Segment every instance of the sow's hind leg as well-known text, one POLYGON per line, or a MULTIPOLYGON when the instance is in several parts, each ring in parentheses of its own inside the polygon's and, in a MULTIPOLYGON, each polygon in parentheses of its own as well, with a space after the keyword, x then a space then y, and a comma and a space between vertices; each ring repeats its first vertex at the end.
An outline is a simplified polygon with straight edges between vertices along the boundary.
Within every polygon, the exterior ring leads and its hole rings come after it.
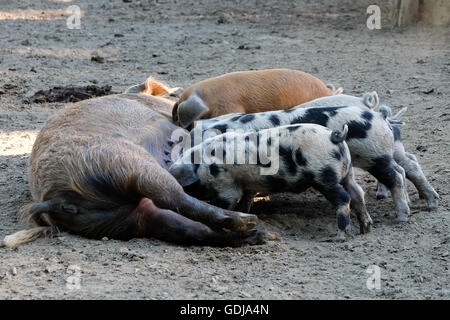
POLYGON ((185 244, 211 245, 224 246, 239 246, 245 243, 250 244, 262 244, 264 241, 264 233, 255 229, 243 232, 234 232, 216 231, 201 223, 187 218, 170 210, 158 208, 150 199, 143 198, 137 207, 129 217, 137 221, 136 225, 144 226, 139 230, 140 236, 149 236, 176 243, 185 244))
MULTIPOLYGON (((44 208, 54 223, 65 230, 90 238, 98 239, 108 237, 113 239, 128 240, 134 238, 155 238, 165 241, 187 245, 239 246, 243 244, 260 244, 264 242, 264 232, 253 230, 242 232, 223 232, 215 231, 200 222, 194 221, 172 211, 159 208, 149 198, 142 198, 137 205, 125 205, 109 210, 103 210, 87 209, 70 203, 65 200, 55 199, 36 204, 44 208)), ((41 224, 40 217, 36 215, 35 220, 41 224)))
POLYGON ((155 168, 141 173, 138 183, 138 191, 142 196, 150 198, 159 207, 177 212, 188 218, 205 224, 212 228, 219 229, 223 228, 234 231, 246 231, 256 226, 257 218, 255 215, 237 212, 224 209, 210 205, 186 194, 174 177, 169 174, 166 170, 160 169, 156 178, 154 176, 155 168))
POLYGON ((254 227, 257 222, 257 216, 222 209, 207 204, 186 194, 173 176, 159 165, 157 161, 144 149, 134 145, 118 146, 109 146, 105 144, 85 154, 82 162, 78 162, 71 166, 78 168, 78 174, 73 174, 74 184, 78 186, 78 190, 83 190, 84 197, 95 202, 105 199, 116 202, 121 199, 122 203, 129 203, 131 198, 137 201, 143 197, 151 199, 157 207, 174 211, 192 220, 200 222, 212 228, 219 229, 225 228, 234 231, 246 231, 254 227), (119 153, 113 151, 119 147, 121 151, 129 149, 131 151, 119 153), (115 159, 112 164, 104 159, 115 159))

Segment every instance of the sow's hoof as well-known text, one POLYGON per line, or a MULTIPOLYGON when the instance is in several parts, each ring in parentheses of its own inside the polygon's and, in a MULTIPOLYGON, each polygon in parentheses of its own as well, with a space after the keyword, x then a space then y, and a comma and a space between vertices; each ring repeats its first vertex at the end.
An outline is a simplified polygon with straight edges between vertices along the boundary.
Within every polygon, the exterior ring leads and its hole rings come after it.
POLYGON ((237 212, 234 212, 229 215, 230 221, 230 230, 237 231, 246 231, 252 229, 257 225, 258 221, 258 219, 256 215, 237 212))

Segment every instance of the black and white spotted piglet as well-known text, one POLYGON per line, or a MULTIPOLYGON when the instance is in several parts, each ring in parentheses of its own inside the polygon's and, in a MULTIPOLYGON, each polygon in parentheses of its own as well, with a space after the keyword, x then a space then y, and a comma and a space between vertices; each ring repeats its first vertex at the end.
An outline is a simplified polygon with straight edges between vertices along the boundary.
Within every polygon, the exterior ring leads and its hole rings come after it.
POLYGON ((340 130, 344 125, 348 125, 348 133, 346 141, 350 151, 353 165, 368 171, 381 183, 385 185, 392 194, 396 208, 397 217, 398 221, 407 221, 410 210, 408 204, 409 200, 406 188, 405 170, 394 160, 394 134, 390 125, 383 114, 366 108, 347 106, 335 106, 331 107, 292 108, 287 110, 273 111, 249 114, 240 114, 212 123, 203 128, 201 120, 197 122, 195 127, 190 133, 188 138, 183 142, 185 150, 190 143, 196 144, 201 142, 203 136, 215 131, 222 132, 239 129, 257 131, 273 127, 293 124, 308 123, 318 124, 327 127, 332 130, 340 130))
MULTIPOLYGON (((406 107, 400 110, 396 115, 392 115, 392 111, 388 106, 379 104, 379 98, 375 91, 370 93, 365 93, 362 97, 358 97, 341 94, 337 95, 322 97, 300 105, 294 108, 326 107, 345 106, 359 107, 365 109, 379 109, 380 112, 388 122, 394 135, 394 161, 404 169, 407 179, 411 181, 418 191, 420 197, 425 199, 429 210, 436 210, 438 203, 439 195, 434 189, 428 181, 419 164, 416 157, 413 154, 406 152, 401 137, 401 130, 397 124, 403 124, 399 119, 407 109, 406 107)), ((387 198, 388 190, 384 185, 379 183, 377 189, 377 199, 387 198)))
MULTIPOLYGON (((397 125, 393 124, 391 125, 394 135, 394 159, 405 171, 406 176, 414 185, 418 191, 420 197, 426 200, 428 209, 433 210, 437 209, 438 204, 437 199, 439 199, 439 195, 432 186, 427 179, 421 168, 421 167, 416 157, 412 154, 405 151, 405 148, 401 138, 401 133, 400 129, 397 125)), ((382 184, 378 184, 377 191, 377 198, 382 199, 387 197, 387 188, 382 184)), ((387 106, 381 106, 380 110, 387 118, 392 117, 392 110, 387 106)))
POLYGON ((350 226, 350 200, 356 212, 362 233, 370 232, 372 221, 366 210, 363 189, 355 182, 350 153, 345 140, 348 130, 346 125, 342 131, 332 131, 322 126, 313 124, 294 125, 277 127, 256 132, 229 132, 206 140, 185 152, 168 170, 190 194, 205 200, 211 200, 212 204, 225 208, 247 211, 252 200, 256 193, 302 192, 311 186, 319 191, 337 208, 338 240, 344 240, 350 226), (237 152, 239 147, 243 148, 244 163, 239 164, 235 155, 227 158, 231 152, 237 152), (263 158, 262 150, 270 150, 270 157, 263 158), (200 164, 195 161, 199 154, 203 156, 200 164), (255 161, 251 164, 252 155, 255 161))

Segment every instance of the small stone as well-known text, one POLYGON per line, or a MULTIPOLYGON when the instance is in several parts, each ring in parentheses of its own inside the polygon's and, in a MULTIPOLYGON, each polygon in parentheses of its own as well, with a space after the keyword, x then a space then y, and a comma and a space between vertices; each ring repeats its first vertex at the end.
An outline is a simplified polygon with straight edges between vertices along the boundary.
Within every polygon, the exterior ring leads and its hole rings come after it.
POLYGON ((427 148, 426 147, 422 145, 418 145, 416 148, 416 150, 422 152, 426 152, 427 150, 427 148))
POLYGON ((99 63, 104 63, 104 57, 98 56, 92 56, 91 59, 91 61, 99 63))
POLYGON ((442 289, 441 293, 440 291, 440 296, 449 296, 450 292, 450 290, 448 289, 442 289))
POLYGON ((223 15, 222 15, 218 18, 217 23, 218 24, 222 24, 229 23, 229 20, 223 15))
POLYGON ((105 242, 109 240, 109 238, 107 237, 103 237, 101 240, 105 242))
POLYGON ((222 286, 218 286, 220 287, 216 287, 214 290, 214 291, 220 293, 218 294, 222 295, 228 291, 228 287, 222 286))
POLYGON ((350 251, 354 251, 353 248, 353 246, 352 245, 348 243, 348 245, 347 243, 344 247, 345 249, 350 251))
POLYGON ((14 276, 18 275, 17 274, 17 268, 15 267, 13 267, 10 269, 10 273, 14 276))
POLYGON ((3 85, 3 88, 7 90, 13 89, 18 87, 17 86, 13 84, 9 83, 7 83, 3 85))

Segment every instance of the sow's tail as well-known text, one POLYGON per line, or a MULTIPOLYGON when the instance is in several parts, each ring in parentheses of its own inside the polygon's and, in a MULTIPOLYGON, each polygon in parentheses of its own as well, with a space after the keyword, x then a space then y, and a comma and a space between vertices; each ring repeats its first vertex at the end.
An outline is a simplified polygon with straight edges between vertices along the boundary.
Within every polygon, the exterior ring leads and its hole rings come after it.
POLYGON ((60 199, 53 199, 43 202, 30 204, 24 207, 21 211, 21 220, 35 226, 29 229, 19 231, 4 238, 2 246, 10 248, 14 248, 33 241, 42 237, 47 237, 51 238, 60 232, 60 229, 83 236, 96 239, 106 237, 124 240, 128 240, 140 234, 136 216, 132 214, 135 205, 129 204, 106 210, 86 210, 68 203, 64 200, 60 199))
POLYGON ((41 237, 52 237, 57 232, 57 228, 49 224, 46 217, 40 215, 48 211, 49 207, 47 203, 43 202, 44 203, 34 203, 26 206, 21 209, 20 216, 20 220, 24 220, 26 219, 33 223, 35 227, 28 229, 19 231, 13 234, 6 236, 3 241, 1 245, 8 248, 14 248, 33 241, 41 237))
POLYGON ((348 131, 348 127, 346 123, 341 131, 337 130, 333 130, 330 138, 333 143, 336 144, 343 142, 346 139, 348 131))

